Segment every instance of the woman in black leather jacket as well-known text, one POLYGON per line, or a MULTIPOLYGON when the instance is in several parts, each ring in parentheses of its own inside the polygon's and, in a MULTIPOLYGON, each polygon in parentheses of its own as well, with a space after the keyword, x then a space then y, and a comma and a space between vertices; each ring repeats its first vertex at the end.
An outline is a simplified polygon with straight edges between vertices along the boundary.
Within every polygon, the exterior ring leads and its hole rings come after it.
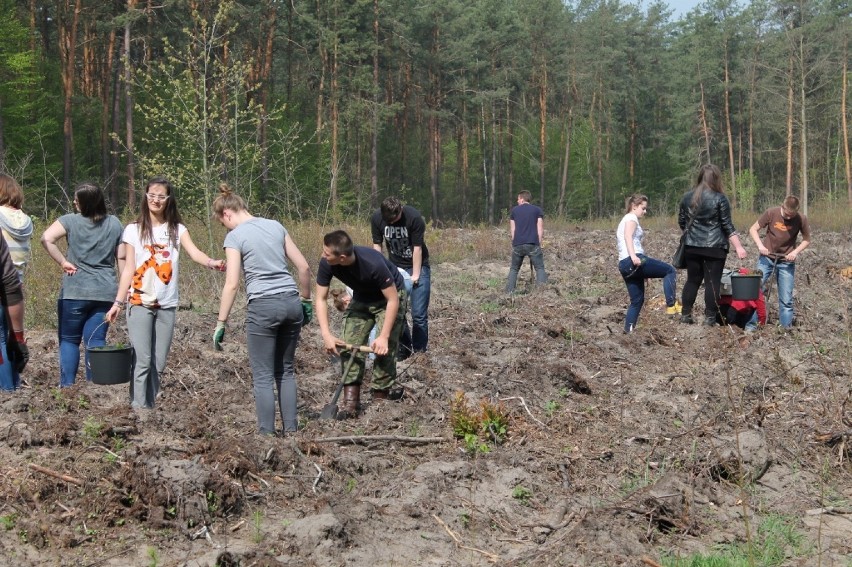
POLYGON ((715 325, 721 288, 721 278, 730 243, 736 250, 739 259, 745 259, 747 254, 742 245, 731 219, 730 204, 722 189, 721 172, 716 165, 706 164, 699 170, 695 187, 684 195, 680 205, 678 223, 681 229, 687 233, 685 250, 687 278, 682 291, 682 323, 693 323, 692 311, 701 282, 705 283, 705 311, 704 324, 710 326, 715 325))

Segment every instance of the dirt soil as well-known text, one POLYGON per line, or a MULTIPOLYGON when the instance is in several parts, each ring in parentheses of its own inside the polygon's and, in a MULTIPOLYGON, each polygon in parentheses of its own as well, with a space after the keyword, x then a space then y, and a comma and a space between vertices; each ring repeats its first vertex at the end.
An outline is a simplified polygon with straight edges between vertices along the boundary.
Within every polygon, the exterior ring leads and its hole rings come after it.
MULTIPOLYGON (((127 387, 83 383, 58 391, 57 340, 52 329, 30 332, 31 361, 21 391, 0 396, 0 560, 5 565, 329 566, 360 565, 645 565, 760 537, 759 526, 780 514, 805 538, 782 565, 848 566, 852 555, 852 404, 850 400, 852 283, 837 272, 852 258, 850 234, 818 234, 812 248, 801 256, 796 275, 797 327, 786 333, 773 325, 747 337, 740 330, 684 325, 665 315, 659 280, 653 281, 635 334, 621 334, 628 295, 617 272, 612 231, 572 231, 551 236, 544 253, 551 280, 544 290, 529 290, 530 273, 524 269, 521 293, 510 299, 502 293, 509 261, 470 260, 433 266, 430 351, 400 363, 400 379, 408 392, 403 402, 371 402, 367 394, 363 416, 353 421, 322 421, 317 418, 335 389, 340 372, 322 351, 317 324, 306 327, 297 354, 300 422, 305 426, 293 436, 272 438, 258 436, 244 336, 244 310, 234 313, 223 353, 212 350, 213 313, 179 310, 175 339, 157 408, 139 413, 129 409, 127 387), (496 431, 466 440, 453 436, 451 402, 460 391, 474 414, 484 401, 509 415, 505 439, 496 431)), ((649 233, 648 251, 674 250, 676 235, 649 233)), ((459 242, 506 237, 496 231, 452 234, 459 242)), ((777 322, 777 303, 769 301, 770 319, 777 322)))

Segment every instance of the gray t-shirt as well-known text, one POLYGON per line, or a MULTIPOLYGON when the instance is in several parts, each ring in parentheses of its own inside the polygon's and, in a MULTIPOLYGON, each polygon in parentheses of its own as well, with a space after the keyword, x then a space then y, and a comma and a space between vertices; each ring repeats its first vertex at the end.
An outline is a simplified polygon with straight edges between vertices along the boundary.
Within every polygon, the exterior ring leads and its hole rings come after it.
POLYGON ((68 246, 66 254, 66 259, 77 267, 77 271, 73 276, 63 275, 62 286, 60 297, 64 299, 87 300, 111 302, 116 298, 117 284, 115 261, 117 247, 121 244, 122 226, 118 218, 110 215, 98 223, 93 223, 90 219, 79 214, 68 214, 60 217, 57 221, 65 228, 68 246))
POLYGON ((227 234, 223 247, 240 251, 243 271, 245 276, 247 298, 250 302, 254 298, 289 292, 298 293, 298 286, 288 270, 286 259, 285 242, 287 231, 278 221, 256 217, 240 224, 227 234))

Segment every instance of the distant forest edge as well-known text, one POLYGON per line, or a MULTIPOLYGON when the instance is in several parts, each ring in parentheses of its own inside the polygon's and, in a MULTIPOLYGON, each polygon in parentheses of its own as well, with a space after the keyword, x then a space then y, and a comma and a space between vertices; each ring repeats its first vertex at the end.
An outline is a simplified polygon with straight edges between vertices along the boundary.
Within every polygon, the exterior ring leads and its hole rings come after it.
POLYGON ((134 208, 146 178, 161 173, 174 180, 182 210, 204 218, 221 179, 229 182, 260 214, 293 218, 330 218, 365 213, 391 193, 416 206, 434 223, 499 223, 521 189, 529 190, 548 215, 574 219, 613 215, 631 192, 646 193, 655 211, 670 214, 702 163, 719 164, 734 208, 754 212, 790 193, 827 207, 851 205, 849 74, 852 3, 846 0, 756 0, 747 5, 726 0, 708 0, 678 20, 662 1, 647 6, 614 0, 245 0, 240 2, 193 0, 0 0, 0 167, 25 185, 27 213, 44 217, 70 206, 70 188, 79 180, 94 180, 104 187, 115 210, 134 208))

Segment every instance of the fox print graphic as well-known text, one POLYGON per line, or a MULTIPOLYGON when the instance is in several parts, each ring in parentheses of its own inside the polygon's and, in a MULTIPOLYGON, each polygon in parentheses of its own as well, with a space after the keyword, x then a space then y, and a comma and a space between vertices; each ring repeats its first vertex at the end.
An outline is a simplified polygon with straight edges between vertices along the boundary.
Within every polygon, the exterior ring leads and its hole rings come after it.
POLYGON ((145 250, 150 253, 150 257, 138 267, 133 276, 130 303, 136 305, 142 305, 148 307, 159 307, 157 296, 157 282, 167 285, 172 280, 173 268, 171 257, 171 253, 167 246, 159 244, 144 245, 145 250))

